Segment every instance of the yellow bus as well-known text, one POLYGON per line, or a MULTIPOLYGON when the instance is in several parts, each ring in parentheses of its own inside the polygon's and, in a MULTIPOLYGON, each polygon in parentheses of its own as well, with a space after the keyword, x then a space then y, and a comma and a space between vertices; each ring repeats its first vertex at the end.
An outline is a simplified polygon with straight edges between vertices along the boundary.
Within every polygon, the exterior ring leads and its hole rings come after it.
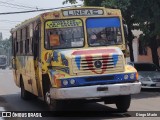
POLYGON ((111 103, 116 105, 119 110, 125 111, 129 108, 131 99, 131 94, 135 94, 140 92, 141 86, 140 82, 138 80, 138 75, 136 69, 126 64, 123 50, 126 51, 126 47, 124 33, 121 11, 117 9, 111 9, 100 7, 73 7, 50 12, 47 12, 23 22, 11 30, 13 41, 13 58, 12 63, 13 67, 14 79, 17 86, 21 88, 21 98, 27 100, 33 98, 33 95, 38 97, 46 102, 49 107, 54 110, 59 110, 61 105, 65 106, 69 102, 76 100, 79 101, 83 100, 94 101, 103 101, 107 104, 111 103))

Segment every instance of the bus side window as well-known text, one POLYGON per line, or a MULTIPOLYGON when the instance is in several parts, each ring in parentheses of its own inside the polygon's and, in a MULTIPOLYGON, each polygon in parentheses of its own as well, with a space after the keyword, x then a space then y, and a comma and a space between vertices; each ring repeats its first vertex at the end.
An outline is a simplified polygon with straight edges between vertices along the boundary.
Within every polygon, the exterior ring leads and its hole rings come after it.
POLYGON ((16 47, 17 36, 17 32, 14 32, 12 35, 12 52, 13 56, 15 56, 17 52, 17 47, 16 49, 17 45, 16 47))
POLYGON ((25 53, 28 54, 29 52, 29 40, 28 38, 25 42, 25 53))
POLYGON ((19 54, 20 54, 20 47, 21 35, 21 30, 18 30, 17 32, 17 36, 16 49, 16 53, 19 54))
POLYGON ((29 26, 27 26, 26 29, 26 33, 25 46, 25 54, 29 54, 29 26))
POLYGON ((18 44, 19 46, 18 42, 15 43, 16 45, 15 44, 16 48, 16 54, 18 54, 19 48, 18 44))
POLYGON ((39 53, 40 45, 39 47, 40 43, 39 45, 40 39, 40 28, 41 24, 40 23, 36 24, 38 23, 35 23, 36 27, 35 25, 35 29, 33 33, 34 33, 33 36, 32 45, 33 43, 33 52, 34 58, 35 60, 38 56, 39 58, 39 53))

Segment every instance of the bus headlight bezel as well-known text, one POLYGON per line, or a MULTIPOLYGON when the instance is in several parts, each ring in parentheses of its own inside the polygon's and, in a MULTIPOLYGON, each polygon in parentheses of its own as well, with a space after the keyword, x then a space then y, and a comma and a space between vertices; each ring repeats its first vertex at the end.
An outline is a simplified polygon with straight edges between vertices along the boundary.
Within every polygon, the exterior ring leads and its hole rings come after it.
POLYGON ((130 75, 130 79, 134 79, 135 78, 135 74, 133 73, 131 74, 130 75))
POLYGON ((76 82, 75 79, 71 79, 70 82, 71 85, 75 85, 76 82))
POLYGON ((125 74, 124 77, 125 80, 128 80, 129 76, 128 74, 125 74))
POLYGON ((68 80, 63 80, 62 82, 64 86, 67 86, 69 84, 68 80))

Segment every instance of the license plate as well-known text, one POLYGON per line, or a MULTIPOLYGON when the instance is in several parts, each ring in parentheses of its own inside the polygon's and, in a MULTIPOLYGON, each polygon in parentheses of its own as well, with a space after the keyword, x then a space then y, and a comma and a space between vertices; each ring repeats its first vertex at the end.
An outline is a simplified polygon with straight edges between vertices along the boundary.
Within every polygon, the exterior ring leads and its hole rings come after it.
POLYGON ((108 91, 108 87, 99 87, 98 86, 97 91, 108 91))
POLYGON ((120 86, 120 91, 129 91, 130 90, 130 86, 120 86))

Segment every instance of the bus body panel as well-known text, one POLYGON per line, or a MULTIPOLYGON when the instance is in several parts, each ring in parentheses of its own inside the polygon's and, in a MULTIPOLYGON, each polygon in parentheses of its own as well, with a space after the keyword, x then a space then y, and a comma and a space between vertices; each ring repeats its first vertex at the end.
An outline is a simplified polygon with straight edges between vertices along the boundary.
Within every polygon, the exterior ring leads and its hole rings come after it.
POLYGON ((17 86, 21 87, 20 86, 20 80, 22 79, 26 90, 36 95, 38 95, 37 86, 35 72, 34 63, 33 56, 18 56, 16 60, 17 64, 16 62, 16 72, 17 76, 18 76, 16 80, 17 86))
POLYGON ((14 74, 15 84, 20 87, 20 80, 23 79, 24 85, 26 90, 35 95, 40 97, 44 97, 50 93, 51 99, 86 99, 90 98, 115 96, 135 94, 140 92, 141 86, 140 82, 137 81, 137 71, 132 66, 126 65, 123 51, 127 50, 126 46, 123 27, 122 18, 120 10, 114 9, 109 9, 93 7, 83 7, 79 8, 71 8, 58 11, 49 12, 42 14, 23 23, 12 30, 14 44, 13 45, 14 51, 15 51, 13 63, 15 63, 14 74), (24 28, 29 37, 24 40, 17 40, 18 34, 17 36, 18 31, 23 31, 24 28), (28 51, 28 54, 20 54, 20 41, 23 41, 23 51, 28 51), (28 48, 26 49, 27 44, 28 48), (79 36, 81 37, 74 37, 79 36))

